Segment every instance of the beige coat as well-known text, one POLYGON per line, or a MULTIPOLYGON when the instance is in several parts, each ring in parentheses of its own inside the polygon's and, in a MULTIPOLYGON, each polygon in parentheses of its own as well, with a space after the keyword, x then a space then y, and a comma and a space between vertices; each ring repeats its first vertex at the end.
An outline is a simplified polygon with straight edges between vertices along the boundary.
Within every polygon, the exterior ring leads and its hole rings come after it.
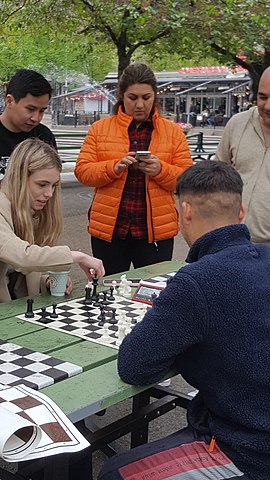
POLYGON ((252 241, 256 243, 262 243, 270 245, 270 203, 269 199, 270 185, 270 149, 266 148, 262 131, 261 129, 257 107, 247 111, 234 115, 225 127, 224 132, 216 153, 216 159, 231 164, 240 174, 244 183, 243 194, 243 202, 245 209, 244 223, 249 227, 252 241))
POLYGON ((0 191, 0 303, 11 300, 8 289, 7 271, 10 266, 20 273, 14 289, 16 297, 19 298, 27 295, 31 296, 38 295, 42 288, 41 273, 50 270, 54 270, 59 271, 64 270, 68 270, 73 262, 70 250, 68 246, 44 247, 40 247, 36 245, 32 245, 16 236, 13 225, 10 202, 4 194, 0 191))

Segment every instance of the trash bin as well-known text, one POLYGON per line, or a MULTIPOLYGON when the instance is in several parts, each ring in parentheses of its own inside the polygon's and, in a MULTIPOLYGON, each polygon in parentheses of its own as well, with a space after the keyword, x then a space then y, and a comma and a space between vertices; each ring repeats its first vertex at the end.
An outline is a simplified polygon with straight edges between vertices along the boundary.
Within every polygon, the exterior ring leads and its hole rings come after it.
POLYGON ((187 123, 188 114, 186 113, 182 113, 181 118, 181 122, 186 123, 187 123))
POLYGON ((190 115, 190 122, 192 126, 192 127, 196 127, 197 115, 195 112, 191 112, 190 115))

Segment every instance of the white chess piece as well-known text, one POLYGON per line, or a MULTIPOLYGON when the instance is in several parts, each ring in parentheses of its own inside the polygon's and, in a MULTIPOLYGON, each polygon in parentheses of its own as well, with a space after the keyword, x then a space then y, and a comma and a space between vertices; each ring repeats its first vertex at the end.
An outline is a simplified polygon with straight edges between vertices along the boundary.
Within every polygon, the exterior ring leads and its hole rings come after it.
POLYGON ((121 345, 122 342, 125 337, 126 333, 125 331, 125 327, 124 324, 120 324, 120 326, 118 328, 118 337, 116 341, 116 345, 118 346, 121 345))
POLYGON ((131 281, 129 281, 126 279, 124 283, 122 294, 123 296, 127 298, 131 297, 131 281))
POLYGON ((117 295, 118 294, 117 289, 117 284, 116 280, 114 280, 112 281, 113 291, 113 295, 117 295))
POLYGON ((111 342, 112 340, 112 339, 109 334, 109 325, 110 327, 109 323, 105 323, 103 326, 103 330, 102 334, 101 339, 103 342, 111 342))
POLYGON ((126 279, 127 281, 126 274, 122 274, 124 275, 121 275, 120 279, 119 290, 119 294, 122 295, 124 290, 126 279))

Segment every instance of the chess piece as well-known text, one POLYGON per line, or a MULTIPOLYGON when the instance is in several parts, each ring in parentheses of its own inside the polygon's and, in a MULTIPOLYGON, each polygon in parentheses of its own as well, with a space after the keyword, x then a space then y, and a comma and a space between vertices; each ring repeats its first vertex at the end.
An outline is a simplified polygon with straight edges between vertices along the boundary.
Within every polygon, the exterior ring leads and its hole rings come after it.
POLYGON ((115 308, 111 308, 111 317, 109 321, 109 323, 115 325, 113 324, 117 324, 116 311, 116 309, 115 308))
POLYGON ((124 324, 120 324, 118 330, 118 337, 116 341, 116 345, 119 346, 120 346, 122 342, 125 337, 125 328, 124 324))
POLYGON ((114 280, 112 281, 113 295, 117 295, 118 291, 117 293, 117 284, 116 280, 114 280))
POLYGON ((92 303, 92 299, 91 294, 92 290, 90 282, 88 282, 88 283, 85 287, 85 295, 84 304, 86 305, 90 305, 92 303))
POLYGON ((109 305, 110 303, 107 298, 108 291, 104 290, 106 291, 101 292, 103 293, 103 298, 101 302, 103 305, 109 305))
POLYGON ((50 319, 51 318, 55 319, 58 318, 58 313, 57 315, 56 310, 57 304, 52 304, 53 311, 52 312, 50 315, 50 319))
POLYGON ((124 286, 122 295, 127 298, 131 297, 131 281, 127 280, 126 279, 124 286))
POLYGON ((109 332, 109 324, 107 323, 105 323, 103 327, 103 331, 102 336, 101 338, 103 342, 111 342, 111 338, 109 332))
POLYGON ((95 275, 92 282, 93 288, 92 295, 91 297, 93 302, 97 301, 98 299, 97 286, 98 288, 98 279, 96 275, 95 275))
POLYGON ((25 318, 34 318, 33 307, 33 299, 27 299, 27 310, 25 314, 25 318))
POLYGON ((109 290, 110 292, 110 294, 108 298, 109 301, 113 301, 115 300, 114 293, 114 288, 112 285, 109 290))
POLYGON ((46 311, 46 307, 41 307, 41 316, 38 320, 38 322, 46 324, 50 322, 50 318, 49 320, 48 315, 46 311))

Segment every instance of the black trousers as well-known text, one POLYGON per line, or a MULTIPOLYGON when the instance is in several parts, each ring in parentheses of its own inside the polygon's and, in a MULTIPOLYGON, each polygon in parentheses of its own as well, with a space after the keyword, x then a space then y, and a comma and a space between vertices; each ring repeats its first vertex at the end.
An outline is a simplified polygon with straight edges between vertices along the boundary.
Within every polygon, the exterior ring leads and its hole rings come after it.
POLYGON ((140 240, 133 239, 130 234, 129 234, 125 240, 113 239, 111 243, 91 236, 91 243, 93 255, 103 261, 106 275, 109 275, 129 270, 132 262, 134 268, 137 268, 165 261, 172 260, 172 255, 174 242, 173 238, 151 243, 149 244, 146 239, 140 240))

